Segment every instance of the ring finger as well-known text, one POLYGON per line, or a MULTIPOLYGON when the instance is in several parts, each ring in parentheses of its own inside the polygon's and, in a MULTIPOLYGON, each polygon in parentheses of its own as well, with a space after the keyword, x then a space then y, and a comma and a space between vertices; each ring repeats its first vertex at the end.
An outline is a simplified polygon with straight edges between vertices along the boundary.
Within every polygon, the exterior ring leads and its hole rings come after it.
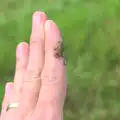
POLYGON ((10 104, 13 102, 19 102, 19 98, 21 89, 22 88, 23 80, 24 73, 25 73, 28 62, 29 50, 29 46, 28 44, 23 42, 24 43, 20 43, 17 48, 16 51, 16 69, 14 79, 14 83, 8 83, 6 84, 6 88, 4 97, 2 105, 2 113, 5 112, 6 112, 6 109, 9 103, 10 104))

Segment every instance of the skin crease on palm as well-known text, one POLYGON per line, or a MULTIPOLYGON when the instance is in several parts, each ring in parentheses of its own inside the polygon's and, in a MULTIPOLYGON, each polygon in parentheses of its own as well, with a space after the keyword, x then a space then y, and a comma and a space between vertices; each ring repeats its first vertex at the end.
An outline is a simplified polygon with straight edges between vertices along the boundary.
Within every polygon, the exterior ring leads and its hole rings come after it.
POLYGON ((30 38, 30 44, 23 42, 18 45, 16 51, 16 67, 14 79, 14 82, 8 83, 6 85, 5 89, 5 93, 2 105, 1 115, 0 120, 63 120, 63 110, 64 102, 66 94, 66 67, 64 64, 64 58, 62 57, 55 57, 55 53, 54 49, 59 41, 62 40, 60 32, 57 26, 52 20, 48 20, 46 14, 43 12, 37 11, 33 14, 32 21, 32 28, 30 38), (20 103, 18 107, 9 109, 6 113, 6 111, 7 105, 15 102, 19 102, 20 103))

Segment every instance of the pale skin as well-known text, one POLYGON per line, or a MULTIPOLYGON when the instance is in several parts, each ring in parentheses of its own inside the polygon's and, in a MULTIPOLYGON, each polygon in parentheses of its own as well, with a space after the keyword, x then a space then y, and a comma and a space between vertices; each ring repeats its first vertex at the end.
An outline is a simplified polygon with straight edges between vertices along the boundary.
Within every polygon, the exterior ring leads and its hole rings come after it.
POLYGON ((18 45, 16 51, 16 68, 15 73, 14 82, 8 83, 6 84, 5 93, 2 105, 1 115, 0 120, 63 120, 63 110, 64 102, 66 94, 66 66, 65 66, 63 57, 55 57, 54 49, 56 48, 56 44, 61 40, 62 40, 60 32, 56 24, 51 20, 47 20, 47 15, 43 12, 37 11, 33 14, 32 23, 32 28, 30 38, 30 44, 23 42, 18 45), (20 103, 18 107, 9 109, 6 113, 6 111, 7 105, 14 102, 18 102, 20 103))

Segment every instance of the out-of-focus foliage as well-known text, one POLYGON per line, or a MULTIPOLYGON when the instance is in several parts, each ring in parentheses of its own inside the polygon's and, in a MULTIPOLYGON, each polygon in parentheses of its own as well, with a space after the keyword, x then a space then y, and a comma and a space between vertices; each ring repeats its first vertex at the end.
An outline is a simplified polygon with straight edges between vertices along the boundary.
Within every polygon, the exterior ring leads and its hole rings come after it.
POLYGON ((3 0, 0 4, 0 78, 1 84, 0 94, 2 99, 4 91, 4 85, 6 81, 13 79, 15 63, 15 52, 16 46, 19 42, 24 41, 29 41, 29 37, 31 30, 31 25, 32 15, 34 11, 39 10, 46 12, 48 18, 54 20, 58 25, 62 33, 64 39, 65 47, 65 52, 67 60, 68 88, 68 93, 65 105, 65 120, 120 120, 120 11, 120 0, 3 0))

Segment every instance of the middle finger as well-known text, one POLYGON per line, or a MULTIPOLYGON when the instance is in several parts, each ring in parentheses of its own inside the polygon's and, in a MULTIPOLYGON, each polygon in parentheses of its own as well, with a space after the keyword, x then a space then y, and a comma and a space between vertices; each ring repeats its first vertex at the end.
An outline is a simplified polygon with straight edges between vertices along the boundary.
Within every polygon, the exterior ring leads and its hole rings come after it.
POLYGON ((21 95, 20 106, 20 112, 22 115, 20 116, 25 116, 34 109, 34 108, 36 104, 39 93, 40 87, 40 77, 42 69, 44 65, 44 28, 43 30, 44 23, 46 19, 46 15, 42 12, 35 12, 33 15, 32 28, 32 32, 30 40, 30 48, 29 59, 28 66, 26 72, 26 74, 24 80, 23 90, 21 95), (22 99, 25 98, 24 100, 22 99))

